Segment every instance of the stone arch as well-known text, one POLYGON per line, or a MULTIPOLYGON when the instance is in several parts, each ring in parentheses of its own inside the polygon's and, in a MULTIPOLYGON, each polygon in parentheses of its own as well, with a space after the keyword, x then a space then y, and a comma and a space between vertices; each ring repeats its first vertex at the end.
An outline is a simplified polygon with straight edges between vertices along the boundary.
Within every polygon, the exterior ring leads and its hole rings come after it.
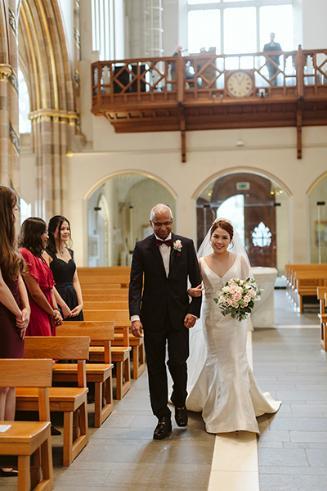
POLYGON ((55 213, 62 213, 63 196, 66 191, 65 185, 64 164, 65 157, 70 148, 75 132, 77 117, 75 102, 72 67, 68 56, 68 52, 61 13, 57 0, 21 0, 19 7, 19 60, 30 91, 31 113, 34 152, 36 156, 37 194, 38 214, 46 218, 55 213))
POLYGON ((306 194, 308 197, 312 191, 316 188, 316 186, 320 184, 323 180, 327 179, 327 172, 324 172, 318 176, 309 186, 307 189, 306 194))
POLYGON ((88 200, 91 195, 104 183, 109 179, 117 176, 121 176, 131 174, 136 174, 144 176, 154 180, 163 186, 172 196, 175 200, 177 197, 177 192, 172 188, 168 182, 155 174, 139 169, 126 169, 121 171, 116 171, 105 176, 100 179, 90 187, 90 188, 85 194, 83 199, 88 200))
POLYGON ((131 169, 126 169, 111 173, 98 179, 88 190, 83 197, 88 238, 84 243, 87 243, 87 261, 90 266, 122 265, 130 264, 132 252, 136 241, 142 239, 150 232, 148 220, 150 209, 158 202, 169 203, 175 215, 176 201, 176 193, 166 181, 156 175, 143 170, 131 169), (103 250, 104 234, 100 230, 98 219, 101 209, 98 203, 101 195, 106 197, 111 218, 107 231, 108 241, 108 250, 109 264, 101 263, 101 254, 103 250))
POLYGON ((206 187, 213 181, 229 174, 246 173, 250 173, 259 175, 277 183, 287 194, 291 198, 293 194, 290 188, 277 176, 260 168, 247 166, 242 166, 240 167, 236 167, 226 168, 212 174, 199 184, 192 194, 192 198, 196 200, 206 187))

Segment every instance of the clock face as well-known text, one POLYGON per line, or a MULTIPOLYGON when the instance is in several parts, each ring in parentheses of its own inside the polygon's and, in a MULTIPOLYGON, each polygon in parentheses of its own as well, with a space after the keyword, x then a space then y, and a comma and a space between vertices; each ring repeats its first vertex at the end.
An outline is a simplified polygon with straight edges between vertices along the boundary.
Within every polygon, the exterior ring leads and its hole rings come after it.
POLYGON ((235 97, 246 97, 251 95, 253 91, 253 80, 251 76, 248 72, 244 71, 235 71, 228 76, 226 83, 226 88, 229 95, 235 97))

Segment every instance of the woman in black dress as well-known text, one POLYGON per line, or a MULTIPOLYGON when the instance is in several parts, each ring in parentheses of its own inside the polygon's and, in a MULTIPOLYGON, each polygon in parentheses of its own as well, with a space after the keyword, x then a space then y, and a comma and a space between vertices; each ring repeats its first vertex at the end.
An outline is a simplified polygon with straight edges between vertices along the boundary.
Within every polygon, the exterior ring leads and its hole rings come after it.
POLYGON ((55 286, 60 296, 64 301, 66 305, 62 305, 58 297, 57 302, 62 308, 65 319, 74 321, 83 320, 83 301, 81 288, 75 264, 73 251, 68 246, 71 239, 71 231, 69 222, 64 216, 56 215, 50 219, 48 227, 48 233, 49 237, 47 249, 46 250, 49 257, 49 262, 55 281, 55 286))
MULTIPOLYGON (((23 281, 21 275, 24 263, 16 248, 15 231, 15 225, 16 213, 18 209, 17 204, 17 196, 12 190, 4 186, 0 186, 0 299, 0 358, 19 358, 23 357, 24 346, 23 342, 26 329, 28 325, 30 316, 30 309, 27 292, 23 281)), ((14 420, 15 414, 15 388, 7 388, 0 387, 0 420, 14 420)), ((10 469, 0 469, 0 476, 14 475, 18 473, 10 469)))

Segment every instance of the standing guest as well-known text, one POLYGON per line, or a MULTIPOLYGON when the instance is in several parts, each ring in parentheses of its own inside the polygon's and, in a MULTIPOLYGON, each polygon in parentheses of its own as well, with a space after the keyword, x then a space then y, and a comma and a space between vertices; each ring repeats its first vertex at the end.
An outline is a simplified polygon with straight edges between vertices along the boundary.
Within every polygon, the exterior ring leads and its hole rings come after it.
POLYGON ((79 321, 83 321, 83 303, 82 292, 75 263, 73 250, 69 248, 69 242, 71 239, 71 230, 69 220, 63 216, 57 215, 50 219, 48 227, 49 240, 46 250, 50 267, 52 271, 58 293, 68 307, 69 315, 66 314, 58 298, 57 299, 66 320, 79 321))
POLYGON ((129 304, 132 332, 137 337, 141 336, 143 328, 148 370, 151 405, 154 415, 159 419, 152 438, 161 440, 169 435, 172 430, 170 409, 168 407, 168 394, 167 375, 165 363, 166 347, 168 345, 169 360, 167 364, 174 383, 170 399, 175 407, 175 419, 178 426, 187 426, 188 417, 185 405, 187 394, 187 367, 186 362, 189 355, 189 329, 194 326, 196 319, 200 314, 201 298, 192 298, 191 303, 187 294, 187 286, 188 278, 193 286, 198 285, 201 281, 199 266, 192 240, 172 233, 173 216, 170 208, 163 204, 158 204, 150 211, 150 223, 154 234, 136 244, 133 255, 129 294, 129 304))
MULTIPOLYGON (((12 190, 4 186, 0 186, 0 214, 1 218, 0 223, 0 358, 22 358, 24 346, 23 342, 25 331, 29 323, 30 311, 27 292, 20 273, 23 269, 23 260, 16 249, 15 232, 15 224, 17 208, 17 196, 12 190)), ((7 387, 2 389, 0 386, 0 420, 13 420, 15 416, 15 389, 7 387)), ((0 476, 13 476, 17 475, 17 471, 10 469, 0 468, 0 476)))
POLYGON ((275 86, 277 85, 277 80, 280 62, 280 53, 282 50, 281 45, 275 41, 275 33, 272 32, 270 35, 270 42, 264 45, 263 51, 266 55, 266 62, 271 83, 275 86))
POLYGON ((26 335, 34 336, 48 336, 55 335, 55 328, 62 323, 62 318, 55 299, 54 282, 52 273, 43 255, 48 239, 47 227, 45 222, 40 218, 31 217, 24 221, 22 225, 20 241, 21 253, 27 265, 27 270, 22 274, 28 291, 31 308, 31 315, 26 335))

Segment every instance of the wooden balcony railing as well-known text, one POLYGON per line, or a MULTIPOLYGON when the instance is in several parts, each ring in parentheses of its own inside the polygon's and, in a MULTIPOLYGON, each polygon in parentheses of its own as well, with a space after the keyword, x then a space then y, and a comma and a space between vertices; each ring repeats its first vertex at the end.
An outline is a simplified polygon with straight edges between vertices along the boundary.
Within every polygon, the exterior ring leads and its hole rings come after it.
POLYGON ((210 53, 189 56, 131 59, 112 61, 100 61, 92 64, 92 113, 105 115, 119 132, 134 131, 184 130, 241 127, 296 126, 298 130, 298 157, 301 157, 301 125, 327 124, 327 50, 302 50, 300 46, 297 51, 273 53, 274 54, 260 53, 225 55, 210 53), (237 71, 247 74, 247 91, 232 91, 228 81, 237 71))

